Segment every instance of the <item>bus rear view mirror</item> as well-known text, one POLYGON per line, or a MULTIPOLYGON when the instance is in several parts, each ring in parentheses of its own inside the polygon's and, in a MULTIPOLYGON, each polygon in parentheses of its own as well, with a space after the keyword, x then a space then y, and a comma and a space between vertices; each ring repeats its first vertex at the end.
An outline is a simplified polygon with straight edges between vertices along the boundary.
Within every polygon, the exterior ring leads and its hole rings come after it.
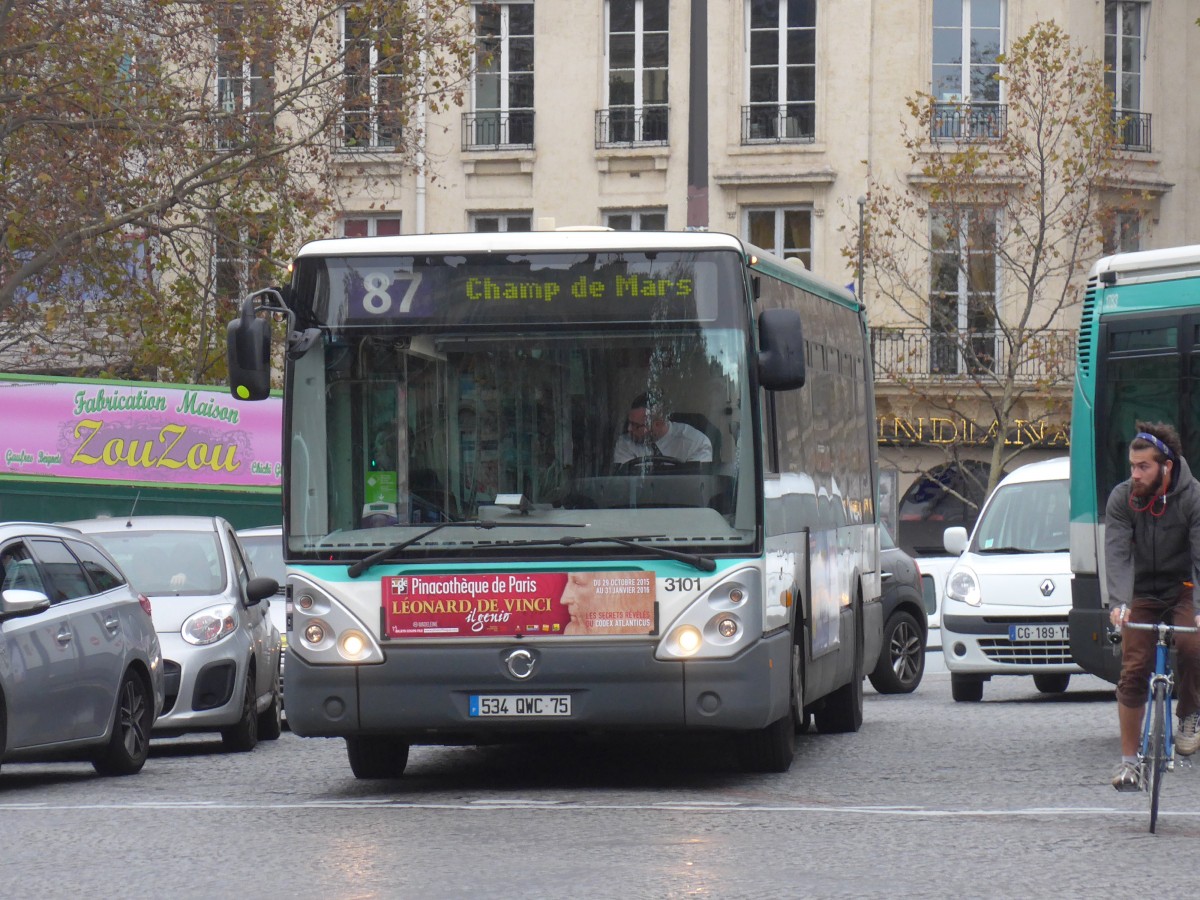
POLYGON ((270 319, 256 316, 253 298, 247 298, 243 305, 241 317, 229 323, 227 338, 227 360, 231 393, 240 400, 259 400, 267 398, 270 393, 270 364, 271 344, 270 319))
POLYGON ((758 321, 759 338, 758 373, 760 383, 765 389, 775 391, 790 390, 802 387, 805 381, 805 365, 802 320, 800 313, 792 309, 767 309, 760 313, 758 321))

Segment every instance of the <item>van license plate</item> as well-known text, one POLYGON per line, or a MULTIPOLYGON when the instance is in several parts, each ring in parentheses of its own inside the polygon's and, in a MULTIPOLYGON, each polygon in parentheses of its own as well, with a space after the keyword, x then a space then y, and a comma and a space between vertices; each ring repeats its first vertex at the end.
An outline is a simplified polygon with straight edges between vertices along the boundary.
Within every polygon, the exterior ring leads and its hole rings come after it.
POLYGON ((474 717, 569 717, 571 713, 571 695, 469 695, 469 716, 474 717))
POLYGON ((1018 642, 1053 641, 1068 641, 1068 626, 1063 624, 1037 625, 1032 624, 1028 625, 1009 625, 1009 637, 1011 641, 1018 642))

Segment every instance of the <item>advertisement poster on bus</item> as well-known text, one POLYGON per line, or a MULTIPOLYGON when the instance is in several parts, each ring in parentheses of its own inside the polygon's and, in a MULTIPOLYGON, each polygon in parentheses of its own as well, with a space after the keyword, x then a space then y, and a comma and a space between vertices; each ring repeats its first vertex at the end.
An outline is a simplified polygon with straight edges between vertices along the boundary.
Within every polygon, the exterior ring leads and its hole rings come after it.
POLYGON ((467 573, 463 574, 386 576, 382 580, 385 638, 500 636, 653 634, 655 630, 655 577, 653 572, 627 570, 544 573, 467 573))
POLYGON ((0 375, 0 415, 7 426, 0 438, 0 475, 36 478, 59 478, 200 487, 279 488, 281 476, 282 400, 275 396, 259 403, 239 403, 226 390, 210 387, 115 381, 18 378, 0 375))

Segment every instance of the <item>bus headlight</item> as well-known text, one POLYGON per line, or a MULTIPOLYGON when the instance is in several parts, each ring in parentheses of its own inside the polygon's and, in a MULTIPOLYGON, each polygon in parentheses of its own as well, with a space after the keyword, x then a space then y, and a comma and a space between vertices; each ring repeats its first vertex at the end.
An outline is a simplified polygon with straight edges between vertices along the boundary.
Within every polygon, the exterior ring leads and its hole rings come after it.
POLYGON ((703 642, 701 632, 692 625, 684 625, 676 630, 671 636, 670 641, 674 646, 674 652, 681 656, 692 656, 699 650, 703 642))
POLYGON ((300 575, 292 575, 293 601, 289 630, 292 637, 288 650, 312 664, 379 664, 385 661, 383 650, 371 631, 348 607, 317 584, 300 575))
POLYGON ((964 565, 952 571, 947 581, 946 591, 948 596, 952 599, 967 603, 969 605, 977 607, 981 605, 982 599, 978 578, 972 570, 964 565))
POLYGON ((326 628, 324 623, 318 620, 314 620, 307 625, 304 629, 303 634, 305 642, 315 648, 319 648, 325 643, 326 637, 326 628))
POLYGON ((368 650, 368 646, 365 636, 359 632, 351 630, 342 634, 339 639, 339 650, 344 658, 353 661, 357 661, 365 657, 368 650))
POLYGON ((656 659, 727 659, 742 651, 764 633, 763 591, 761 574, 756 568, 748 567, 726 573, 682 609, 664 630, 664 636, 655 652, 656 659))

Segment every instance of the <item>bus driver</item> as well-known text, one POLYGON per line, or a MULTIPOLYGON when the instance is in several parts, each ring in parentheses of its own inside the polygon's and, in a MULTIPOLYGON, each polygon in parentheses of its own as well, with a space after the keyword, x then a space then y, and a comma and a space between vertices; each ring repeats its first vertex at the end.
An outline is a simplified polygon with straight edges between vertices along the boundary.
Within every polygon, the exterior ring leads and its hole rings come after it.
POLYGON ((684 423, 671 421, 662 402, 643 393, 633 400, 627 416, 626 430, 617 440, 613 454, 613 463, 619 465, 643 457, 664 457, 682 462, 712 462, 712 446, 708 437, 697 429, 684 423))

